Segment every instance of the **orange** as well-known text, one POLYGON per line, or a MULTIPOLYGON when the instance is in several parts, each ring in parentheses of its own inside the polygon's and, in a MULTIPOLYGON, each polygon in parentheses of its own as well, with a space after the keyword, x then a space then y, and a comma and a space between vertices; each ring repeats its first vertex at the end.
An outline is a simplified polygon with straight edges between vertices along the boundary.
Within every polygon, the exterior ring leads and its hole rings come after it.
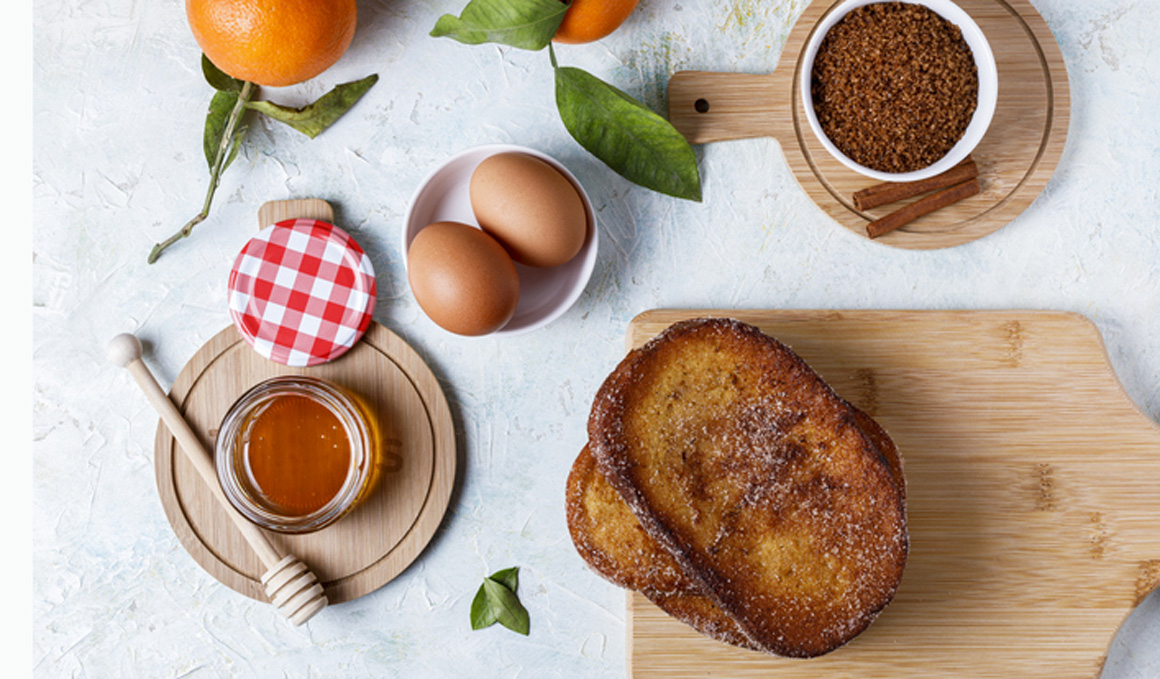
POLYGON ((186 0, 187 17, 196 41, 212 63, 228 75, 264 86, 285 86, 304 81, 321 73, 341 57, 351 42, 356 26, 356 0, 186 0))
POLYGON ((554 36, 554 42, 568 44, 586 43, 598 40, 610 34, 623 23, 636 7, 639 0, 573 0, 565 15, 564 19, 554 36))

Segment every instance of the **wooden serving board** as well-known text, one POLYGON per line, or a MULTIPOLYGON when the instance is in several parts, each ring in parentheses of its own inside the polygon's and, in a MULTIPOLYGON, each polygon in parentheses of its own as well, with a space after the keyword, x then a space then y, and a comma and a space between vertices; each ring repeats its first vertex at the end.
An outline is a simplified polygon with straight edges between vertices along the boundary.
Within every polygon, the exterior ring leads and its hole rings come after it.
MULTIPOLYGON (((234 401, 256 383, 274 376, 308 374, 340 384, 361 400, 376 416, 380 472, 373 491, 350 514, 320 531, 299 536, 267 532, 276 547, 299 557, 319 579, 331 604, 357 598, 389 582, 417 557, 441 523, 455 479, 456 445, 450 410, 437 380, 420 356, 394 333, 373 321, 362 339, 338 360, 306 368, 291 368, 264 359, 246 343, 233 325, 222 331, 199 350, 180 373, 169 394, 208 450, 213 450, 217 427, 234 401)), ((224 584, 253 599, 266 600, 259 579, 265 569, 215 500, 164 424, 159 424, 155 441, 155 473, 164 510, 180 542, 200 566, 224 584)))
MULTIPOLYGON (((981 194, 937 211, 875 240, 888 245, 914 249, 944 248, 969 242, 998 230, 1027 208, 1043 190, 1060 159, 1068 131, 1070 100, 1066 66, 1050 29, 1028 0, 957 0, 987 36, 997 63, 999 83, 997 108, 987 133, 972 155, 980 169, 981 194)), ((814 0, 803 12, 788 37, 775 72, 763 75, 690 71, 674 73, 669 84, 669 120, 692 144, 771 135, 778 140, 795 177, 812 200, 839 223, 865 237, 867 223, 905 205, 905 201, 867 211, 856 210, 851 194, 877 182, 845 168, 821 146, 806 122, 799 85, 802 53, 818 23, 838 1, 814 0)))
POLYGON ((1044 677, 1098 677, 1109 644, 1124 619, 1160 582, 1160 427, 1140 412, 1124 392, 1109 364, 1099 331, 1077 314, 1030 311, 771 311, 661 310, 642 313, 628 327, 628 347, 638 346, 676 320, 700 316, 731 316, 751 323, 791 346, 842 396, 877 418, 901 450, 908 484, 909 561, 897 596, 865 633, 830 654, 810 660, 775 658, 710 640, 669 617, 638 594, 628 596, 628 660, 631 677, 795 677, 1044 677))

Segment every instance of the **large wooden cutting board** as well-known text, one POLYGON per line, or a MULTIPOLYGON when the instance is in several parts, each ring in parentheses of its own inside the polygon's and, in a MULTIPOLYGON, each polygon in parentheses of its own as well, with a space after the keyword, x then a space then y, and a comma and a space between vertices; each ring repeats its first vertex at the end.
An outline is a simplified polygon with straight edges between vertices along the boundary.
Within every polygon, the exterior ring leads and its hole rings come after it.
MULTIPOLYGON (((902 248, 925 249, 949 247, 969 242, 1000 229, 1027 208, 1045 187, 1061 157, 1069 125, 1070 94, 1066 66, 1051 30, 1028 0, 956 0, 984 32, 995 56, 999 79, 997 107, 991 125, 973 155, 980 168, 981 194, 930 214, 879 238, 878 242, 902 248)), ((798 80, 802 67, 802 53, 816 27, 839 0, 813 0, 798 19, 785 43, 776 69, 770 75, 692 71, 674 73, 669 83, 669 119, 693 144, 769 135, 777 139, 793 174, 807 194, 837 222, 864 236, 867 223, 900 207, 903 202, 862 212, 853 206, 852 193, 876 182, 848 169, 827 153, 807 125, 798 80)))
POLYGON ((908 483, 910 558, 897 598, 865 633, 829 655, 809 660, 774 658, 715 642, 674 621, 639 595, 630 595, 628 605, 628 662, 631 677, 795 677, 1044 677, 1097 677, 1110 642, 1127 615, 1160 581, 1160 428, 1133 405, 1111 369, 1098 329, 1084 317, 1067 313, 1027 311, 768 311, 661 310, 642 313, 628 327, 628 346, 638 346, 677 319, 720 314, 750 322, 790 345, 845 398, 872 415, 888 430, 902 452, 908 483))

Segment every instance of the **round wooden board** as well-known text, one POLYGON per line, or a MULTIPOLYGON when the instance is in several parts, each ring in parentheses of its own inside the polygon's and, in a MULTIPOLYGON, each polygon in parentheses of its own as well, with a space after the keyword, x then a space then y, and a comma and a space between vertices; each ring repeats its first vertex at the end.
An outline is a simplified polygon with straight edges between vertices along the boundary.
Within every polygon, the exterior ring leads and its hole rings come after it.
MULTIPOLYGON (((997 107, 987 134, 972 155, 979 166, 982 193, 928 215, 875 240, 909 249, 933 249, 960 245, 988 235, 1010 222, 1033 202, 1047 184, 1062 155, 1070 118, 1070 96, 1066 67, 1054 36, 1038 12, 1027 0, 957 0, 986 34, 996 58, 1000 83, 997 107)), ((824 150, 806 123, 798 85, 803 50, 818 23, 837 4, 836 0, 815 0, 801 15, 787 39, 774 74, 756 75, 688 71, 674 74, 669 84, 669 118, 692 144, 762 136, 777 137, 792 172, 811 199, 839 223, 865 237, 866 224, 903 206, 902 202, 862 212, 854 208, 851 194, 876 182, 844 167, 824 150)))
MULTIPOLYGON (((268 534, 275 547, 298 556, 317 576, 332 604, 354 599, 381 587, 403 571, 423 550, 442 521, 455 479, 456 445, 450 410, 437 380, 420 356, 394 333, 373 321, 362 339, 340 359, 310 368, 290 368, 264 359, 245 343, 233 325, 222 331, 198 351, 180 373, 169 394, 208 450, 212 450, 217 428, 229 407, 243 392, 261 380, 280 375, 307 374, 335 382, 362 399, 376 413, 380 446, 380 473, 371 494, 346 517, 319 532, 301 535, 268 534)), ((203 568, 222 583, 251 598, 265 601, 259 578, 265 570, 179 448, 167 428, 159 422, 155 443, 155 469, 163 509, 182 545, 203 568)))

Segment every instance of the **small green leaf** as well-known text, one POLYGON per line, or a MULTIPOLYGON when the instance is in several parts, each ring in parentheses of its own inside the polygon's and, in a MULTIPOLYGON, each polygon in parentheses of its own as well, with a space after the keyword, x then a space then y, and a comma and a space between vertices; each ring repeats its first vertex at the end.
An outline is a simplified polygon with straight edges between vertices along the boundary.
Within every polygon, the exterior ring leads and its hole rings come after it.
POLYGON ((201 63, 203 74, 207 83, 219 91, 240 92, 243 82, 228 75, 223 72, 214 65, 205 54, 202 54, 201 63))
POLYGON ((314 102, 302 108, 292 108, 265 101, 250 101, 246 106, 280 122, 288 125, 311 138, 316 137, 349 110, 378 80, 378 75, 372 75, 357 81, 340 84, 314 102))
POLYGON ((496 572, 488 578, 505 586, 514 593, 517 593, 518 587, 518 567, 513 567, 496 572))
POLYGON ((448 37, 468 45, 496 43, 533 51, 542 49, 549 44, 563 20, 569 4, 558 0, 471 0, 464 8, 459 18, 447 13, 440 17, 430 34, 433 37, 448 37))
POLYGON ((529 634, 530 622, 529 614, 520 602, 516 593, 518 586, 518 567, 511 567, 497 572, 486 578, 473 599, 470 612, 472 629, 476 630, 484 628, 498 622, 509 629, 525 636, 529 634))
POLYGON ((637 184, 671 196, 700 202, 701 198, 700 178, 694 153, 687 141, 670 123, 625 93, 578 68, 557 66, 552 53, 557 105, 562 120, 567 130, 578 143, 620 175, 637 184))
POLYGON ((530 621, 528 612, 521 603, 515 593, 499 582, 488 578, 483 583, 488 605, 501 625, 515 632, 525 635, 529 634, 530 621))
POLYGON ((213 172, 217 157, 231 112, 238 99, 238 93, 227 91, 216 91, 210 102, 205 123, 203 139, 203 148, 209 169, 213 172))
POLYGON ((495 612, 489 605, 488 599, 485 587, 482 583, 472 601, 470 614, 472 630, 477 630, 485 628, 495 623, 497 620, 495 612))

